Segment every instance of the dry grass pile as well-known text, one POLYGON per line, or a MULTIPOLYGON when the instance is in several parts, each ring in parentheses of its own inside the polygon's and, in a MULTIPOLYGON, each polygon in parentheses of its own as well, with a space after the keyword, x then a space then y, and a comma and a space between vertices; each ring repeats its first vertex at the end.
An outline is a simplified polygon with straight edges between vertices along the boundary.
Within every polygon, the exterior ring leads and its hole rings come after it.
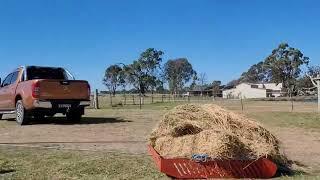
POLYGON ((279 142, 276 137, 258 123, 243 116, 226 110, 216 105, 210 104, 199 105, 193 104, 179 106, 168 112, 160 122, 157 127, 152 133, 150 137, 150 143, 162 156, 169 157, 185 157, 189 158, 194 154, 208 154, 211 158, 228 159, 242 159, 240 160, 256 159, 260 157, 269 157, 277 163, 280 164, 286 164, 286 159, 280 151, 279 142))

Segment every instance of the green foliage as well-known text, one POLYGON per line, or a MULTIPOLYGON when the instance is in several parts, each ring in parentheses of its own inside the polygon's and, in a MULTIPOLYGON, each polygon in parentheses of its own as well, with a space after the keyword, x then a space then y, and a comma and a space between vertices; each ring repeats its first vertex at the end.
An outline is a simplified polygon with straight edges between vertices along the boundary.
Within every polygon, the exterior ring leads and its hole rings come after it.
POLYGON ((196 73, 192 66, 186 58, 177 58, 179 59, 168 60, 166 64, 164 66, 164 71, 165 77, 168 82, 171 93, 178 93, 182 91, 185 84, 191 80, 192 78, 196 77, 196 73))
POLYGON ((312 66, 308 67, 308 69, 307 74, 306 74, 298 79, 297 82, 297 89, 301 91, 305 90, 303 89, 313 88, 314 86, 311 81, 310 77, 308 76, 315 77, 320 74, 320 66, 312 66))
POLYGON ((259 62, 259 63, 252 65, 247 72, 244 72, 241 76, 239 80, 241 82, 247 82, 252 83, 265 82, 266 80, 266 76, 264 68, 264 62, 259 62))
POLYGON ((135 61, 131 64, 125 66, 124 69, 124 73, 125 71, 127 81, 135 87, 140 93, 145 94, 145 93, 149 88, 153 89, 154 88, 161 83, 159 80, 159 75, 160 63, 162 62, 162 58, 163 52, 161 51, 156 50, 153 48, 149 48, 141 54, 139 59, 135 61))
POLYGON ((283 83, 283 87, 287 89, 290 88, 296 84, 296 80, 299 76, 301 72, 301 66, 303 65, 307 65, 309 62, 309 58, 304 56, 302 52, 298 49, 290 47, 287 43, 281 43, 277 48, 273 50, 271 55, 270 55, 266 58, 264 63, 264 67, 266 71, 266 74, 269 80, 276 83, 283 83))
MULTIPOLYGON (((297 80, 301 74, 301 67, 304 65, 308 65, 310 59, 307 57, 298 49, 291 47, 286 43, 282 43, 276 48, 272 52, 265 60, 251 66, 247 71, 242 74, 240 78, 229 82, 227 86, 234 86, 242 82, 255 83, 273 82, 276 83, 283 83, 283 87, 287 90, 296 91, 297 85, 298 84, 297 80)), ((305 77, 304 81, 308 80, 305 77)))
POLYGON ((212 82, 212 88, 213 94, 215 97, 219 96, 221 92, 220 88, 221 84, 221 81, 218 81, 216 80, 212 82))
POLYGON ((116 91, 118 86, 124 84, 124 75, 121 67, 117 65, 111 65, 106 69, 105 74, 103 81, 103 82, 107 87, 112 94, 115 95, 116 91))
POLYGON ((236 79, 232 80, 226 84, 226 87, 230 88, 228 87, 234 87, 240 83, 240 79, 236 79))

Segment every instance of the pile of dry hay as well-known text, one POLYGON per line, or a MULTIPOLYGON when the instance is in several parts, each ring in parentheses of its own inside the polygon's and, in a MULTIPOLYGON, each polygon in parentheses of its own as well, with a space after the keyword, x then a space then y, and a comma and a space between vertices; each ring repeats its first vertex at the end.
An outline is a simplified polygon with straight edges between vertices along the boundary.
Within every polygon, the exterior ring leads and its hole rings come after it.
POLYGON ((267 157, 271 159, 275 162, 282 165, 287 164, 287 160, 284 155, 280 152, 279 143, 276 137, 258 123, 245 117, 226 110, 216 105, 210 104, 201 105, 191 104, 179 106, 168 112, 158 126, 152 133, 150 137, 150 144, 158 151, 160 155, 167 157, 185 157, 189 158, 194 154, 208 154, 211 158, 226 159, 236 159, 247 160, 256 159, 262 157, 267 157))

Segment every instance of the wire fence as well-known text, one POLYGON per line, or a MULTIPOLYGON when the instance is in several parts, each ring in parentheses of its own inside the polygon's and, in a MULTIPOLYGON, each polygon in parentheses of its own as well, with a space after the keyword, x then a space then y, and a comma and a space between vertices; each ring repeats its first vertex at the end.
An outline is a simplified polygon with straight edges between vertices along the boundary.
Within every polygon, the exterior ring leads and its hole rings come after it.
POLYGON ((238 111, 274 111, 297 112, 317 112, 317 102, 315 98, 305 98, 307 97, 301 98, 284 97, 278 98, 271 98, 249 99, 224 99, 220 97, 206 96, 207 95, 199 96, 189 96, 166 94, 146 94, 142 96, 138 94, 118 94, 114 96, 107 94, 97 94, 91 96, 91 108, 124 108, 127 106, 139 108, 150 107, 150 105, 162 106, 160 105, 166 106, 189 103, 212 103, 230 109, 238 111))

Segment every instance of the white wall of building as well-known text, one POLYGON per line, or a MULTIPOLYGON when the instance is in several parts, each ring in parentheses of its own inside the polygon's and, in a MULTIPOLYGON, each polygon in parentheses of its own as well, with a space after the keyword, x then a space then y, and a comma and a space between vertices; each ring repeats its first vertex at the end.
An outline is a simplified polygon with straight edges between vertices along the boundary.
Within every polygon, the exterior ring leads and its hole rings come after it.
POLYGON ((267 96, 266 89, 258 88, 252 88, 250 84, 242 83, 238 85, 235 88, 226 90, 223 91, 223 98, 231 98, 229 99, 238 98, 246 99, 249 98, 264 98, 267 96))

